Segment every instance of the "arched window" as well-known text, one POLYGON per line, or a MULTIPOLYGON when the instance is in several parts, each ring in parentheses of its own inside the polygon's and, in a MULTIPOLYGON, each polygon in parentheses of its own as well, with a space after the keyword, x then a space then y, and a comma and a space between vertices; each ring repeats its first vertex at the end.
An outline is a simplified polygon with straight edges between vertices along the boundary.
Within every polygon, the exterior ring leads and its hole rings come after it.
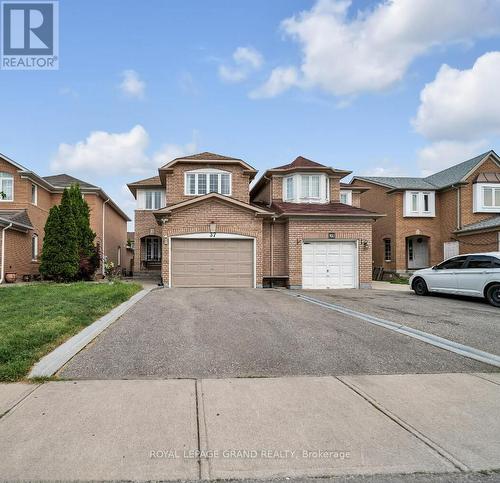
POLYGON ((12 174, 4 172, 0 172, 0 202, 5 201, 13 201, 13 187, 14 179, 12 174))

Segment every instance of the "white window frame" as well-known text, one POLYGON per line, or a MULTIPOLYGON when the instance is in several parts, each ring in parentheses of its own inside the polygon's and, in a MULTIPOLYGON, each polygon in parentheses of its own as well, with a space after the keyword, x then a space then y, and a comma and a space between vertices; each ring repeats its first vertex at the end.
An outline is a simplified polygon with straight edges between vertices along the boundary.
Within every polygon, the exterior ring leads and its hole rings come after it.
POLYGON ((494 204, 495 197, 495 193, 497 190, 500 191, 500 183, 477 183, 473 185, 473 212, 479 212, 496 213, 500 212, 500 205, 498 206, 494 205, 488 206, 484 204, 484 193, 485 189, 492 189, 492 201, 494 204))
POLYGON ((291 175, 285 176, 282 179, 283 200, 288 202, 299 203, 328 203, 329 199, 329 181, 327 176, 323 173, 296 173, 291 175), (312 177, 318 177, 318 197, 309 195, 313 184, 312 177), (308 196, 302 197, 303 182, 308 184, 308 196), (292 179, 293 187, 293 192, 291 196, 288 190, 288 180, 292 179))
POLYGON ((218 187, 216 193, 220 194, 224 196, 232 196, 232 173, 228 171, 216 169, 200 169, 194 170, 186 171, 184 175, 184 196, 200 196, 211 193, 215 192, 210 190, 210 175, 216 174, 218 177, 218 187), (206 193, 200 193, 198 185, 199 175, 206 175, 206 193), (229 193, 222 193, 222 175, 228 175, 229 179, 229 193), (188 188, 188 175, 195 175, 195 192, 192 194, 188 188))
POLYGON ((38 186, 34 183, 32 183, 31 188, 32 188, 31 195, 31 203, 36 206, 38 203, 38 186), (34 192, 33 190, 34 187, 34 192))
POLYGON ((342 196, 345 195, 347 196, 346 203, 343 204, 351 205, 352 207, 352 190, 340 190, 340 194, 339 196, 341 204, 342 202, 342 196))
POLYGON ((121 246, 118 246, 117 249, 117 266, 121 266, 121 246))
POLYGON ((3 186, 3 180, 11 180, 12 184, 12 198, 6 198, 0 197, 0 202, 13 202, 15 197, 14 190, 14 185, 15 185, 14 181, 14 177, 11 173, 5 172, 0 172, 0 175, 8 175, 6 176, 0 176, 0 192, 2 192, 2 190, 5 194, 5 188, 3 186))
POLYGON ((404 192, 403 203, 403 208, 404 217, 435 217, 435 192, 426 190, 425 191, 409 190, 404 192), (424 199, 426 195, 428 198, 428 211, 423 210, 425 205, 424 199), (414 200, 416 200, 416 210, 414 204, 414 200))
POLYGON ((32 257, 32 261, 36 261, 38 260, 39 252, 38 240, 38 236, 37 234, 33 234, 32 237, 32 244, 31 249, 32 257))
POLYGON ((150 211, 154 211, 161 208, 165 206, 165 190, 161 189, 142 189, 137 191, 137 209, 141 210, 150 211), (146 202, 146 198, 147 194, 145 193, 152 193, 152 208, 147 208, 146 202), (160 192, 160 207, 155 207, 154 200, 155 202, 155 197, 154 193, 160 192))

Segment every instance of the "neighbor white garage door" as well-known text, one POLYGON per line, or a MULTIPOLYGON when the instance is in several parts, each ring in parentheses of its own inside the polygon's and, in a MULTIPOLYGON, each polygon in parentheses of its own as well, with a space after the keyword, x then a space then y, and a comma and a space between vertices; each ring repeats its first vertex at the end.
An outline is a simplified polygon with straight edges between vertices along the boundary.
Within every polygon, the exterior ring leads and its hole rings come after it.
POLYGON ((348 241, 335 241, 321 242, 304 242, 302 254, 302 285, 304 289, 351 288, 357 288, 357 247, 356 242, 348 241))

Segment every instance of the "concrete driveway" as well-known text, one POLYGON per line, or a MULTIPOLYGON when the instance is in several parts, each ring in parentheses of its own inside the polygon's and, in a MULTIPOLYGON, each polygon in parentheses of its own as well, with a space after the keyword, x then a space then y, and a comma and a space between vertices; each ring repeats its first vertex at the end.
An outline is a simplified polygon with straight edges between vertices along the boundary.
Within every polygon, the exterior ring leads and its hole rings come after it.
MULTIPOLYGON (((269 376, 383 374, 460 372, 481 372, 496 371, 494 367, 459 356, 405 336, 291 297, 274 290, 234 289, 163 289, 154 291, 144 298, 75 357, 59 373, 59 377, 94 379, 262 377, 269 376)), ((355 291, 360 298, 373 296, 371 291, 355 291)))

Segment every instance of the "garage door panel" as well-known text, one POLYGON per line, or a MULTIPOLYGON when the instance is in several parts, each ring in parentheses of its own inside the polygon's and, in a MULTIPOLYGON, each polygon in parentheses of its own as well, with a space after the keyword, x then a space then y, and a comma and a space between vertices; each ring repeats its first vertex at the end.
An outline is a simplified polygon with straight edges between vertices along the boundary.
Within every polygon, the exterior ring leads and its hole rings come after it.
POLYGON ((341 288, 356 288, 357 249, 356 242, 332 241, 330 242, 306 242, 303 246, 303 268, 302 287, 312 289, 341 288))
POLYGON ((237 240, 220 239, 216 240, 208 239, 173 239, 171 249, 172 286, 181 287, 253 287, 254 282, 253 249, 253 240, 237 240))

